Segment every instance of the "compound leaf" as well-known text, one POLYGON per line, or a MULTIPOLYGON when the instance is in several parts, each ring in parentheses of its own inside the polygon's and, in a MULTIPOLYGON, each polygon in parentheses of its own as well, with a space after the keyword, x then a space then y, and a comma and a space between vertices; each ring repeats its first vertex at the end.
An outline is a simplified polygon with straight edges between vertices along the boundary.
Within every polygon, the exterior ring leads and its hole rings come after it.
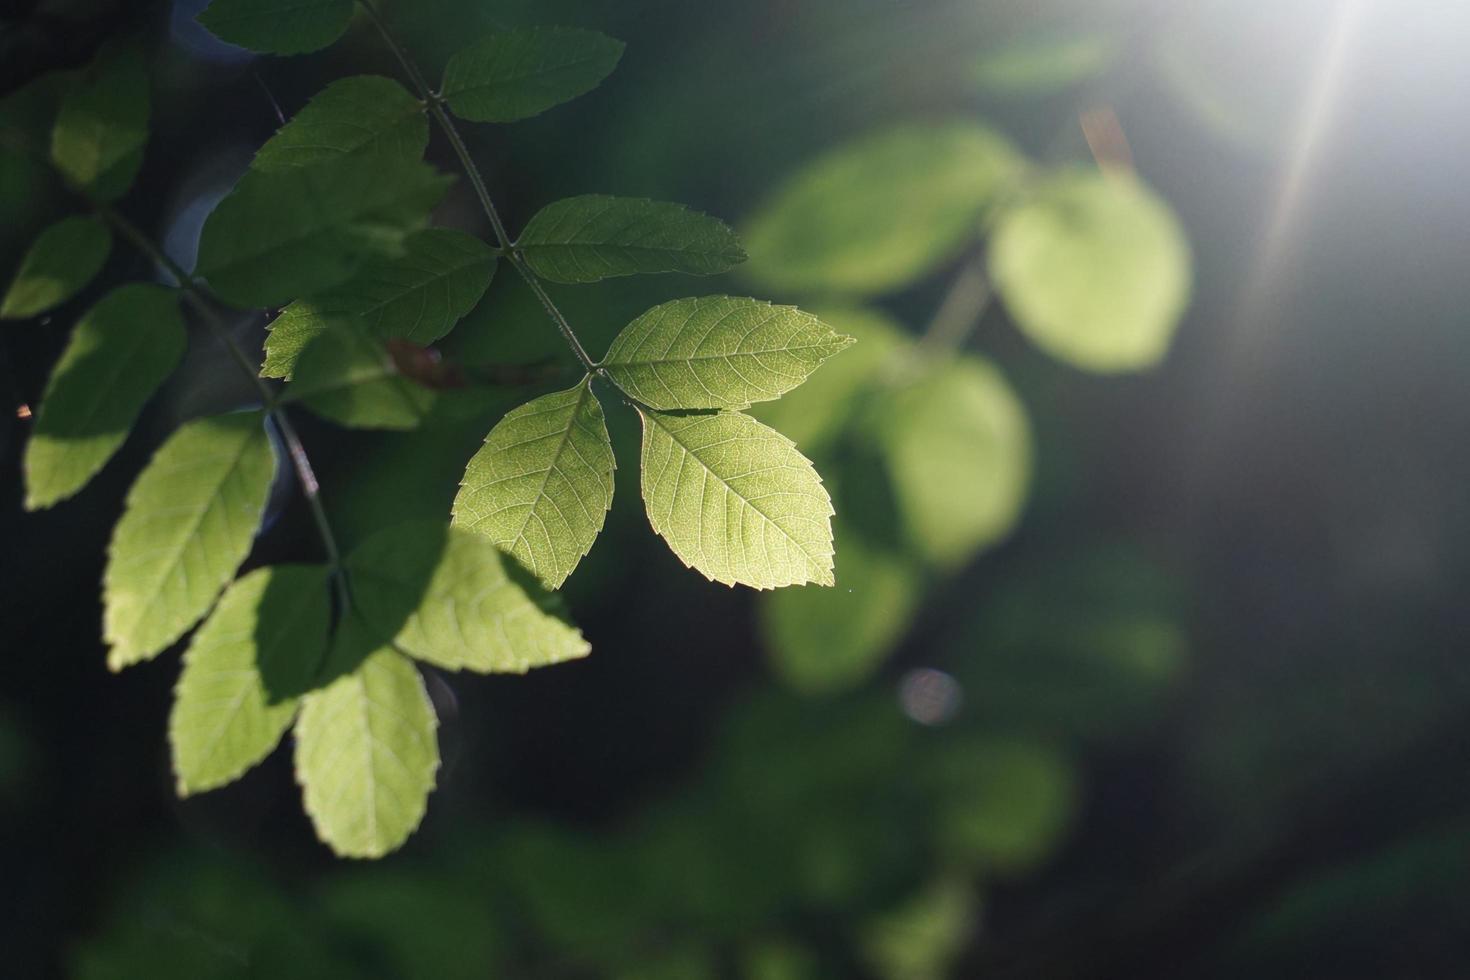
POLYGON ((643 424, 642 471, 643 495, 650 523, 683 562, 713 580, 763 589, 803 583, 832 584, 831 501, 814 468, 789 440, 744 414, 734 412, 682 415, 639 409, 643 424))
POLYGON ((345 32, 353 12, 353 0, 214 0, 198 17, 199 22, 221 40, 256 52, 289 55, 311 52, 328 46, 345 32))
POLYGON ((533 270, 544 278, 563 283, 588 283, 611 277, 645 273, 678 272, 697 275, 720 274, 746 259, 734 230, 715 218, 674 203, 599 195, 585 195, 554 202, 535 214, 517 242, 533 270))
POLYGON ((428 143, 428 123, 422 104, 394 80, 380 76, 364 75, 336 80, 318 93, 258 150, 251 165, 256 171, 308 165, 346 155, 370 156, 401 163, 410 163, 421 159, 428 143))
POLYGON ((90 216, 70 216, 44 229, 24 256, 15 277, 0 304, 0 319, 23 319, 42 313, 68 300, 88 284, 103 267, 111 247, 111 235, 106 225, 98 218, 90 216))
POLYGON ((25 455, 26 507, 31 510, 46 507, 75 494, 101 469, 125 440, 142 407, 177 364, 186 346, 186 332, 173 291, 152 284, 129 284, 110 292, 80 319, 49 380, 25 455))
POLYGON ((105 52, 64 95, 52 132, 50 152, 54 165, 75 185, 97 199, 109 201, 121 196, 131 185, 141 165, 147 139, 150 108, 149 82, 142 56, 136 49, 121 47, 105 52))
POLYGON ((660 410, 683 409, 745 408, 752 402, 772 400, 800 384, 825 360, 852 343, 852 338, 839 335, 814 316, 794 307, 776 306, 759 300, 724 296, 708 296, 670 301, 647 311, 622 330, 601 364, 617 386, 646 405, 660 410))
POLYGON ((601 406, 591 389, 590 375, 574 388, 542 396, 510 412, 490 431, 482 447, 469 462, 453 507, 453 524, 484 536, 516 557, 549 588, 558 588, 590 549, 601 529, 612 501, 615 461, 601 406))
POLYGON ((293 383, 286 389, 291 396, 324 417, 345 426, 358 428, 415 429, 434 407, 436 393, 400 375, 388 350, 349 319, 339 319, 311 341, 299 358, 293 383))
POLYGON ((104 577, 104 638, 111 648, 107 663, 113 671, 151 658, 174 641, 207 612, 249 551, 274 473, 274 457, 258 411, 200 419, 182 426, 157 452, 129 491, 124 512, 113 532, 104 577))
POLYGON ((532 28, 496 33, 456 53, 446 64, 441 93, 454 113, 464 119, 481 122, 509 122, 533 116, 592 90, 617 66, 625 44, 594 31, 558 28, 532 28))

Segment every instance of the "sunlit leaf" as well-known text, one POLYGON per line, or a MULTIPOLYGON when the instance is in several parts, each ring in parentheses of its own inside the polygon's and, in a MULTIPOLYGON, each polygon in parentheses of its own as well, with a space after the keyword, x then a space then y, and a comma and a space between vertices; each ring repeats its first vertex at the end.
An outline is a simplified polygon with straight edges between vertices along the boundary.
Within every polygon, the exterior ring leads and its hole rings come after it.
POLYGON ((26 253, 12 282, 0 303, 0 319, 23 319, 45 312, 72 297, 89 283, 103 267, 111 247, 111 235, 106 225, 98 218, 89 216, 70 216, 44 229, 26 253))
POLYGON ((544 395, 509 413, 489 432, 484 444, 468 464, 453 506, 453 524, 484 536, 520 560, 551 589, 559 587, 591 547, 603 525, 613 494, 614 457, 601 406, 588 378, 571 390, 544 395))
POLYGON ((1190 249, 1178 222, 1168 205, 1137 180, 1122 174, 1072 173, 1054 179, 1001 215, 990 244, 989 265, 993 280, 1018 326, 1041 348, 1076 367, 1103 372, 1138 370, 1155 365, 1164 357, 1189 296, 1191 279, 1190 249))
POLYGON ((556 616, 557 601, 489 541, 469 531, 426 522, 407 522, 379 531, 356 549, 348 560, 355 602, 365 623, 382 639, 411 656, 448 669, 516 673, 585 656, 591 649, 578 631, 556 616))
POLYGON ((1109 67, 1117 54, 1118 46, 1115 39, 1103 32, 1075 32, 1067 34, 1052 34, 1020 37, 997 49, 986 52, 976 62, 971 77, 983 92, 1005 95, 1045 95, 1065 89, 1101 73, 1109 67))
POLYGON ((709 296, 671 301, 652 308, 621 330, 601 364, 616 385, 645 405, 662 410, 681 409, 745 408, 752 402, 775 399, 800 384, 827 359, 851 344, 853 339, 838 334, 814 316, 794 307, 776 306, 759 300, 724 296, 709 296))
POLYGON ((742 233, 751 259, 745 269, 753 280, 772 289, 870 296, 892 291, 919 280, 980 235, 982 213, 1019 175, 1026 164, 1004 139, 976 123, 952 122, 933 124, 909 124, 864 136, 816 159, 788 179, 753 216, 742 233))
POLYGON ((594 89, 617 65, 625 44, 594 31, 562 28, 529 28, 493 34, 453 55, 446 65, 441 92, 452 112, 464 119, 482 122, 510 122, 535 115, 594 89))
POLYGON ((763 589, 803 583, 832 584, 832 504, 814 468, 789 440, 744 414, 732 412, 680 415, 639 409, 643 425, 642 470, 643 496, 651 525, 683 562, 714 581, 763 589))
POLYGON ((882 980, 942 980, 952 975, 952 968, 972 936, 979 916, 980 902, 969 883, 958 878, 945 878, 936 881, 898 906, 863 923, 858 944, 874 975, 882 980))
POLYGON ((400 337, 425 346, 443 337, 480 301, 495 272, 495 255, 481 239, 452 229, 430 228, 409 234, 403 241, 403 255, 370 261, 345 284, 315 296, 290 303, 271 323, 262 375, 286 378, 306 344, 343 313, 356 318, 373 338, 400 337))
POLYGON ((201 418, 182 427, 157 451, 128 494, 124 512, 113 531, 104 578, 104 638, 109 645, 108 666, 114 670, 154 657, 203 616, 249 552, 276 466, 259 412, 201 418))
POLYGON ((544 278, 563 283, 588 283, 611 277, 645 273, 679 272, 698 275, 723 273, 745 259, 745 253, 732 229, 715 218, 674 203, 599 195, 586 195, 553 202, 533 216, 517 242, 533 270, 544 278))
POLYGON ((181 797, 230 783, 270 754, 297 713, 296 696, 273 696, 269 678, 291 677, 282 687, 301 694, 325 655, 331 611, 325 566, 283 565, 255 570, 230 585, 186 649, 168 727, 178 791, 181 797))
POLYGON ((207 278, 214 291, 226 301, 244 307, 273 306, 336 286, 350 278, 369 259, 401 254, 405 235, 421 226, 449 183, 447 179, 421 163, 394 163, 369 157, 347 156, 299 167, 265 171, 248 171, 205 221, 201 235, 196 273, 207 278))
POLYGON ((99 471, 123 443, 144 404, 174 368, 184 352, 186 337, 175 293, 158 285, 132 284, 118 288, 96 304, 78 321, 67 347, 52 371, 25 455, 26 507, 33 510, 51 505, 76 493, 99 471))
POLYGON ((149 83, 142 55, 136 49, 110 46, 64 94, 51 137, 51 159, 58 169, 75 185, 99 200, 109 201, 121 196, 131 185, 141 165, 148 134, 150 107, 149 83))
POLYGON ((428 143, 428 122, 423 105, 398 83, 382 76, 364 75, 336 80, 318 93, 257 151, 251 166, 258 171, 308 165, 341 156, 361 155, 407 164, 421 159, 428 143))
POLYGON ((297 362, 293 381, 287 390, 288 395, 328 419, 351 428, 415 429, 431 411, 436 393, 399 373, 388 350, 349 319, 340 319, 310 341, 297 362))
POLYGON ((320 838, 341 856, 364 858, 379 857, 399 847, 419 824, 425 812, 440 761, 436 736, 437 720, 418 671, 409 660, 387 646, 374 650, 349 673, 337 678, 328 687, 305 695, 295 728, 297 780, 302 784, 304 805, 320 838))
POLYGON ((309 52, 331 45, 346 29, 354 9, 352 0, 215 0, 197 17, 200 23, 223 41, 257 52, 289 55, 309 52))

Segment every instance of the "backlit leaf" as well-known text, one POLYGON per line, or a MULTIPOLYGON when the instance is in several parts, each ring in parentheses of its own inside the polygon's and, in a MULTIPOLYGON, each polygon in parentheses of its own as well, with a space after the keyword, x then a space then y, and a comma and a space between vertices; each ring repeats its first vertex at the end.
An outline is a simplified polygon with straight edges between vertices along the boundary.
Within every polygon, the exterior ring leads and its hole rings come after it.
POLYGON ((51 160, 74 185, 100 200, 109 201, 121 196, 131 185, 141 165, 147 140, 150 109, 149 82, 141 53, 131 48, 110 48, 103 53, 64 95, 51 137, 51 160))
POLYGON ((732 412, 680 415, 640 409, 643 426, 642 469, 643 495, 650 523, 683 562, 712 580, 764 589, 803 583, 832 584, 832 504, 814 468, 789 440, 744 414, 732 412))
POLYGON ((274 472, 274 457, 258 412, 204 418, 184 425, 160 448, 129 491, 123 515, 113 531, 104 578, 104 638, 111 647, 107 663, 113 671, 151 658, 177 639, 207 612, 250 550, 274 472))
POLYGON ((76 493, 99 471, 123 443, 144 404, 174 368, 183 354, 187 337, 173 291, 146 283, 119 287, 96 304, 79 320, 66 349, 52 371, 25 455, 26 507, 33 510, 51 505, 76 493))
POLYGON ((753 299, 722 296, 709 296, 671 301, 649 310, 622 329, 601 364, 617 386, 644 404, 657 409, 743 408, 754 402, 774 399, 800 384, 828 358, 846 348, 853 339, 837 334, 814 316, 793 307, 777 306, 753 299))
POLYGON ((364 75, 337 80, 318 93, 257 151, 251 168, 262 170, 308 165, 346 155, 370 156, 407 164, 421 159, 428 142, 428 121, 422 104, 398 83, 382 76, 364 75))
POLYGON ((89 283, 103 267, 111 247, 111 235, 106 225, 98 218, 90 216, 70 216, 43 230, 23 258, 15 277, 0 304, 0 319, 23 319, 45 312, 72 297, 89 283))
POLYGON ((679 272, 698 275, 723 273, 745 259, 745 253, 732 229, 715 218, 674 203, 599 195, 587 195, 557 201, 540 210, 528 223, 516 245, 524 251, 526 261, 540 277, 563 283, 588 283, 611 277, 645 273, 679 272))
POLYGON ((446 65, 441 92, 453 112, 464 119, 482 122, 508 122, 530 117, 592 90, 617 66, 625 44, 594 31, 558 28, 532 28, 496 33, 454 54, 446 65))
POLYGON ((353 0, 215 0, 197 17, 200 23, 223 41, 257 52, 289 55, 310 52, 330 45, 345 31, 353 13, 353 0))
POLYGON ((590 377, 571 390, 544 395, 510 412, 495 426, 468 465, 453 507, 453 524, 484 536, 517 558, 550 589, 559 587, 595 542, 612 502, 615 461, 600 402, 592 391, 590 377))
POLYGON ((416 428, 433 408, 436 393, 399 374, 387 349, 350 320, 340 319, 317 336, 302 353, 296 366, 294 380, 287 390, 288 395, 324 417, 345 426, 365 428, 406 429, 416 428))
POLYGON ((989 94, 1040 96, 1056 92, 1077 84, 1106 70, 1116 57, 1119 46, 1114 38, 1103 32, 1073 32, 1066 34, 1024 36, 1012 40, 1002 47, 985 53, 976 62, 972 75, 977 87, 989 94))

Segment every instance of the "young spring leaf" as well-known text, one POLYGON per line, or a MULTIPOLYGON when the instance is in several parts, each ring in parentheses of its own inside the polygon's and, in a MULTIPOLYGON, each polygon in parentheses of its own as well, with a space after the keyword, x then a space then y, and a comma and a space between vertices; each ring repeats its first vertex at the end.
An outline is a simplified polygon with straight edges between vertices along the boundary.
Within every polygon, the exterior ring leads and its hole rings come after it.
POLYGON ((340 319, 315 338, 303 352, 297 364, 293 382, 287 389, 289 395, 325 418, 345 426, 358 428, 411 429, 417 427, 433 408, 436 393, 400 375, 388 350, 349 319, 340 319))
POLYGON ((105 50, 63 98, 52 133, 50 150, 53 163, 69 181, 90 195, 106 202, 120 197, 130 187, 142 163, 150 110, 149 82, 141 53, 129 47, 112 47, 105 50))
POLYGON ((678 299, 652 308, 624 328, 615 339, 602 363, 609 377, 628 394, 651 407, 664 410, 681 409, 745 408, 749 403, 775 399, 800 384, 827 359, 852 343, 852 338, 837 334, 814 316, 794 307, 776 306, 760 300, 723 296, 678 299))
POLYGON ((356 319, 373 338, 399 337, 427 346, 443 337, 480 301, 495 272, 495 253, 479 238, 451 229, 431 228, 412 233, 404 240, 402 256, 371 261, 345 284, 310 298, 293 301, 271 323, 262 375, 269 377, 288 377, 302 349, 334 319, 346 314, 356 319))
POLYGON ((375 533, 347 559, 356 603, 364 621, 379 641, 386 641, 411 656, 447 669, 516 673, 585 656, 591 650, 579 631, 556 616, 557 601, 487 539, 462 529, 424 522, 406 522, 375 533))
POLYGON ((364 75, 337 80, 318 93, 258 150, 251 165, 256 171, 308 165, 346 155, 368 156, 408 164, 421 159, 428 142, 428 121, 421 103, 394 80, 380 76, 364 75))
POLYGON ((76 493, 100 470, 125 440, 143 405, 179 362, 185 348, 186 334, 173 291, 152 284, 129 284, 110 293, 81 317, 49 380, 25 455, 26 507, 32 510, 49 506, 76 493))
POLYGON ((244 307, 277 306, 299 297, 328 289, 348 280, 369 258, 400 255, 405 235, 422 225, 448 185, 448 179, 420 163, 398 163, 367 157, 346 156, 298 167, 264 171, 249 170, 207 218, 201 234, 196 274, 206 277, 216 293, 230 303, 244 307))
POLYGON ((107 663, 113 671, 149 659, 173 642, 207 612, 249 551, 274 473, 274 457, 258 412, 204 418, 184 425, 159 449, 130 490, 123 515, 113 531, 104 578, 104 640, 111 646, 107 663))
POLYGON ((584 195, 554 202, 534 215, 517 242, 531 268, 543 278, 562 283, 588 283, 611 277, 645 273, 679 272, 701 276, 722 273, 745 260, 745 253, 732 229, 717 219, 674 203, 599 195, 584 195))
POLYGON ((490 431, 481 449, 470 459, 453 506, 453 524, 484 536, 516 557, 549 588, 558 588, 587 553, 602 528, 613 497, 615 460, 600 404, 591 389, 590 375, 574 388, 542 396, 510 412, 490 431))
POLYGON ((304 806, 321 840, 343 857, 377 858, 399 847, 421 822, 440 762, 436 736, 437 721, 422 680, 412 662, 385 645, 373 651, 350 672, 305 696, 295 728, 297 781, 302 785, 304 806))
POLYGON ((110 251, 111 235, 106 225, 98 218, 90 216, 70 216, 44 229, 23 258, 15 277, 0 303, 0 319, 22 319, 38 315, 68 300, 88 284, 102 268, 110 251))
POLYGON ((1124 174, 1072 173, 1058 177, 1001 215, 990 245, 990 273, 1016 324, 1043 350, 1079 368, 1102 372, 1137 371, 1157 364, 1165 355, 1189 296, 1191 279, 1189 246, 1180 225, 1168 205, 1137 180, 1124 174))
POLYGON ((980 238, 982 213, 1023 170, 1024 162, 1007 141, 984 127, 967 121, 936 124, 909 124, 868 135, 818 158, 789 179, 751 219, 743 234, 751 259, 745 270, 755 282, 779 290, 875 295, 901 288, 921 279, 967 243, 980 238))
POLYGON ((326 652, 331 609, 325 566, 282 565, 257 569, 229 585, 211 615, 193 637, 184 655, 169 722, 169 736, 179 796, 186 796, 230 783, 270 754, 297 713, 297 695, 303 692, 326 652), (282 686, 294 694, 282 695, 273 683, 282 672, 294 679, 282 686))
POLYGON ((677 415, 639 409, 643 425, 642 470, 643 495, 650 523, 682 561, 714 581, 763 589, 803 583, 832 584, 832 503, 814 468, 789 440, 744 414, 724 411, 709 414, 677 415))
POLYGON ((509 122, 533 116, 592 90, 617 66, 625 44, 594 31, 558 28, 529 28, 493 34, 453 55, 446 65, 441 92, 452 112, 464 119, 480 122, 509 122))
POLYGON ((346 29, 353 13, 353 0, 214 0, 198 17, 199 22, 222 41, 260 53, 291 55, 314 51, 332 44, 346 29))

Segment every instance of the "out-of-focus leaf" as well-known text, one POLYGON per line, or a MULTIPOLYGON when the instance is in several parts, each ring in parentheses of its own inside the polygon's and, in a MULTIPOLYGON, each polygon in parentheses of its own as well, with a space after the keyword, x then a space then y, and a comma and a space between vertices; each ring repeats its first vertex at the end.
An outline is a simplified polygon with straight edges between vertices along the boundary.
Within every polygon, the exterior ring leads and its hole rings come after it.
POLYGON ((221 40, 256 52, 289 55, 314 51, 332 44, 346 30, 354 9, 352 0, 214 0, 198 17, 198 21, 221 40))
POLYGON ((557 201, 543 208, 530 220, 517 243, 532 269, 544 278, 563 283, 588 283, 611 277, 645 273, 679 272, 701 276, 725 272, 746 258, 736 234, 720 220, 674 203, 599 195, 586 195, 557 201))
POLYGON ((72 297, 89 283, 103 267, 111 247, 111 235, 106 225, 98 218, 91 216, 70 216, 43 230, 23 258, 20 266, 0 305, 0 319, 23 319, 45 312, 72 297))
POLYGON ((891 292, 919 280, 980 235, 982 214, 1024 169, 1025 163, 1007 141, 977 123, 909 124, 864 136, 816 159, 793 175, 751 218, 742 234, 751 259, 745 268, 752 280, 773 289, 812 293, 834 293, 868 296, 891 292))
POLYGON ((978 88, 991 94, 1036 96, 1050 94, 1078 84, 1107 70, 1115 59, 1118 47, 1114 38, 1102 32, 1041 35, 1018 38, 998 49, 984 53, 975 64, 972 77, 978 88))
POLYGON ((49 380, 25 455, 26 507, 32 510, 52 505, 78 492, 122 445, 144 404, 179 362, 187 340, 173 291, 150 284, 129 284, 110 293, 81 317, 49 380))
POLYGON ((814 953, 792 941, 781 939, 759 941, 750 946, 742 953, 740 976, 743 980, 817 980, 822 975, 819 961, 814 953))
POLYGON ((351 320, 340 320, 312 339, 300 356, 288 394, 323 417, 349 427, 393 429, 417 428, 433 407, 436 393, 399 374, 387 349, 351 320))
POLYGON ((367 75, 338 79, 319 92, 257 151, 251 166, 259 171, 314 164, 341 156, 360 155, 406 164, 421 160, 428 141, 428 121, 422 104, 397 82, 381 76, 367 75))
POLYGON ((249 551, 263 511, 276 464, 258 412, 204 418, 184 425, 159 449, 130 490, 123 515, 113 531, 104 578, 104 639, 109 645, 108 665, 113 671, 151 658, 178 638, 207 612, 249 551))
POLYGON ((509 122, 533 116, 594 89, 617 65, 625 44, 594 31, 558 28, 530 28, 493 34, 453 55, 446 65, 441 92, 452 112, 464 119, 481 122, 509 122))
POLYGON ((989 251, 990 273, 1016 324, 1043 350, 1079 368, 1102 372, 1140 370, 1157 364, 1165 355, 1190 293, 1191 263, 1188 243, 1170 207, 1138 181, 1124 174, 1072 173, 1057 177, 1001 215, 989 251))
POLYGON ((875 975, 883 980, 944 980, 971 937, 980 912, 980 901, 968 883, 955 878, 944 878, 935 881, 902 904, 861 924, 858 939, 860 951, 875 975))
POLYGON ((141 165, 148 134, 150 108, 149 81, 141 53, 129 47, 108 47, 64 94, 51 137, 51 159, 58 169, 75 185, 97 199, 109 201, 122 196, 131 185, 141 165))

